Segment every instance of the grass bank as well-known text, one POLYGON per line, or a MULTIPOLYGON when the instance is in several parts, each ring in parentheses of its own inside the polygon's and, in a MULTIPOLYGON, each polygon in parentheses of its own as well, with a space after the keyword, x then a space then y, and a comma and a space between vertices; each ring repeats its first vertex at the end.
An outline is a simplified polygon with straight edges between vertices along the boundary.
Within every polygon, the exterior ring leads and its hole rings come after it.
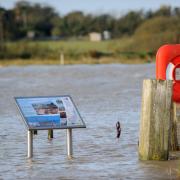
MULTIPOLYGON (((105 58, 97 58, 99 59, 91 58, 83 58, 85 59, 81 59, 74 61, 74 59, 66 59, 64 63, 64 65, 82 64, 110 64, 114 63, 131 64, 137 64, 150 63, 154 61, 143 60, 141 59, 123 59, 105 58)), ((35 65, 61 65, 60 61, 59 60, 47 59, 42 59, 44 60, 38 59, 25 59, 27 60, 21 59, 3 59, 5 60, 0 60, 0 66, 11 66, 13 65, 18 66, 35 65)))
POLYGON ((147 63, 153 61, 154 57, 154 53, 145 51, 129 51, 125 47, 130 43, 131 39, 123 39, 119 40, 115 40, 97 42, 83 41, 29 41, 9 42, 5 43, 1 48, 0 55, 0 66, 15 65, 42 64, 60 64, 63 55, 64 63, 67 64, 90 64, 113 63, 147 63))

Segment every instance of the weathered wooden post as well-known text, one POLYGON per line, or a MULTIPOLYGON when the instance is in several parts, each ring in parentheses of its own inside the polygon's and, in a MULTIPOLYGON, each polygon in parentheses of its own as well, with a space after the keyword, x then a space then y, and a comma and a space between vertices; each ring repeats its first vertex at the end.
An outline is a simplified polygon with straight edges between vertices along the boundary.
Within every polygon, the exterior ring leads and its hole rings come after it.
POLYGON ((171 151, 175 151, 179 150, 178 143, 177 129, 178 117, 178 109, 179 111, 178 104, 175 102, 172 103, 171 114, 171 122, 170 137, 170 144, 169 148, 171 151))
POLYGON ((49 130, 48 131, 48 139, 52 139, 53 137, 53 130, 51 129, 49 130))
POLYGON ((139 159, 142 160, 168 160, 169 154, 170 132, 171 125, 170 121, 171 117, 172 91, 172 81, 170 80, 153 80, 147 79, 143 81, 142 104, 141 116, 140 125, 139 150, 139 159))
POLYGON ((64 57, 64 53, 62 52, 60 52, 60 65, 64 65, 65 62, 64 57))

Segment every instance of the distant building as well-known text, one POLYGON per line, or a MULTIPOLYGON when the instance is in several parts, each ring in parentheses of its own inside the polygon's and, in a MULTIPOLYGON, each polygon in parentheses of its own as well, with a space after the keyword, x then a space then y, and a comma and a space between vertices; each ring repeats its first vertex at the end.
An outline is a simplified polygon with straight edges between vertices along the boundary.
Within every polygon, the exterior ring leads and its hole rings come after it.
POLYGON ((28 31, 27 34, 27 38, 30 39, 34 39, 35 37, 35 32, 33 31, 28 31))
POLYGON ((97 42, 102 40, 102 36, 101 33, 95 32, 91 32, 90 34, 89 32, 89 37, 90 41, 96 41, 97 42))
POLYGON ((106 40, 110 40, 111 38, 111 34, 108 30, 104 30, 106 31, 103 31, 103 39, 106 40))

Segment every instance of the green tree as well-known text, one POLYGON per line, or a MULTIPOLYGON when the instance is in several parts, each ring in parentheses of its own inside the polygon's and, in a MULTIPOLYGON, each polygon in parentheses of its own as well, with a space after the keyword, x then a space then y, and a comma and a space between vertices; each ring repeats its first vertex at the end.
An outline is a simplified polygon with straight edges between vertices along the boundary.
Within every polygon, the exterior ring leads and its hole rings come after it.
POLYGON ((67 30, 66 34, 70 36, 75 36, 84 35, 84 28, 85 28, 83 23, 84 21, 84 14, 80 11, 74 11, 76 12, 72 12, 65 16, 63 22, 63 26, 64 30, 67 29, 67 30))
POLYGON ((144 19, 143 16, 142 11, 136 11, 138 12, 132 11, 129 12, 124 16, 120 18, 116 21, 114 21, 115 25, 114 23, 114 33, 116 37, 118 36, 131 35, 135 32, 136 28, 142 23, 144 19))
POLYGON ((25 1, 20 1, 17 3, 16 4, 14 9, 16 17, 15 18, 16 21, 20 31, 22 32, 24 36, 26 35, 28 30, 33 30, 40 36, 49 36, 51 35, 51 31, 53 27, 52 23, 51 22, 52 18, 56 17, 58 15, 53 8, 46 6, 41 6, 41 5, 37 3, 32 5, 29 3, 25 1))
POLYGON ((168 17, 158 16, 160 17, 155 17, 149 20, 145 21, 142 25, 138 27, 133 37, 134 40, 132 44, 131 43, 131 47, 135 50, 139 49, 149 51, 156 51, 161 45, 169 43, 180 43, 179 38, 180 32, 179 34, 180 23, 179 18, 173 17, 168 17))
POLYGON ((170 17, 172 13, 171 12, 171 7, 169 6, 162 6, 152 15, 157 16, 163 16, 170 17))

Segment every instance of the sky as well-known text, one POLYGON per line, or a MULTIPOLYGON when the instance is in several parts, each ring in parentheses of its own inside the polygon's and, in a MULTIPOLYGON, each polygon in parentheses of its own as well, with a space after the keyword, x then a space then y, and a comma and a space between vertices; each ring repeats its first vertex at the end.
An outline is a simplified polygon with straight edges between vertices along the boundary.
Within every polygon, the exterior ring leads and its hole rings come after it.
MULTIPOLYGON (((78 10, 82 11, 85 13, 100 14, 104 13, 108 13, 113 14, 117 16, 125 13, 129 11, 130 10, 141 10, 139 9, 150 10, 148 9, 154 10, 158 9, 161 5, 169 5, 173 7, 180 7, 180 0, 29 0, 29 2, 36 3, 40 3, 45 5, 49 5, 55 8, 55 9, 60 15, 64 15, 70 12, 78 10)), ((13 7, 14 5, 18 0, 0 0, 0 6, 9 9, 13 7)))

